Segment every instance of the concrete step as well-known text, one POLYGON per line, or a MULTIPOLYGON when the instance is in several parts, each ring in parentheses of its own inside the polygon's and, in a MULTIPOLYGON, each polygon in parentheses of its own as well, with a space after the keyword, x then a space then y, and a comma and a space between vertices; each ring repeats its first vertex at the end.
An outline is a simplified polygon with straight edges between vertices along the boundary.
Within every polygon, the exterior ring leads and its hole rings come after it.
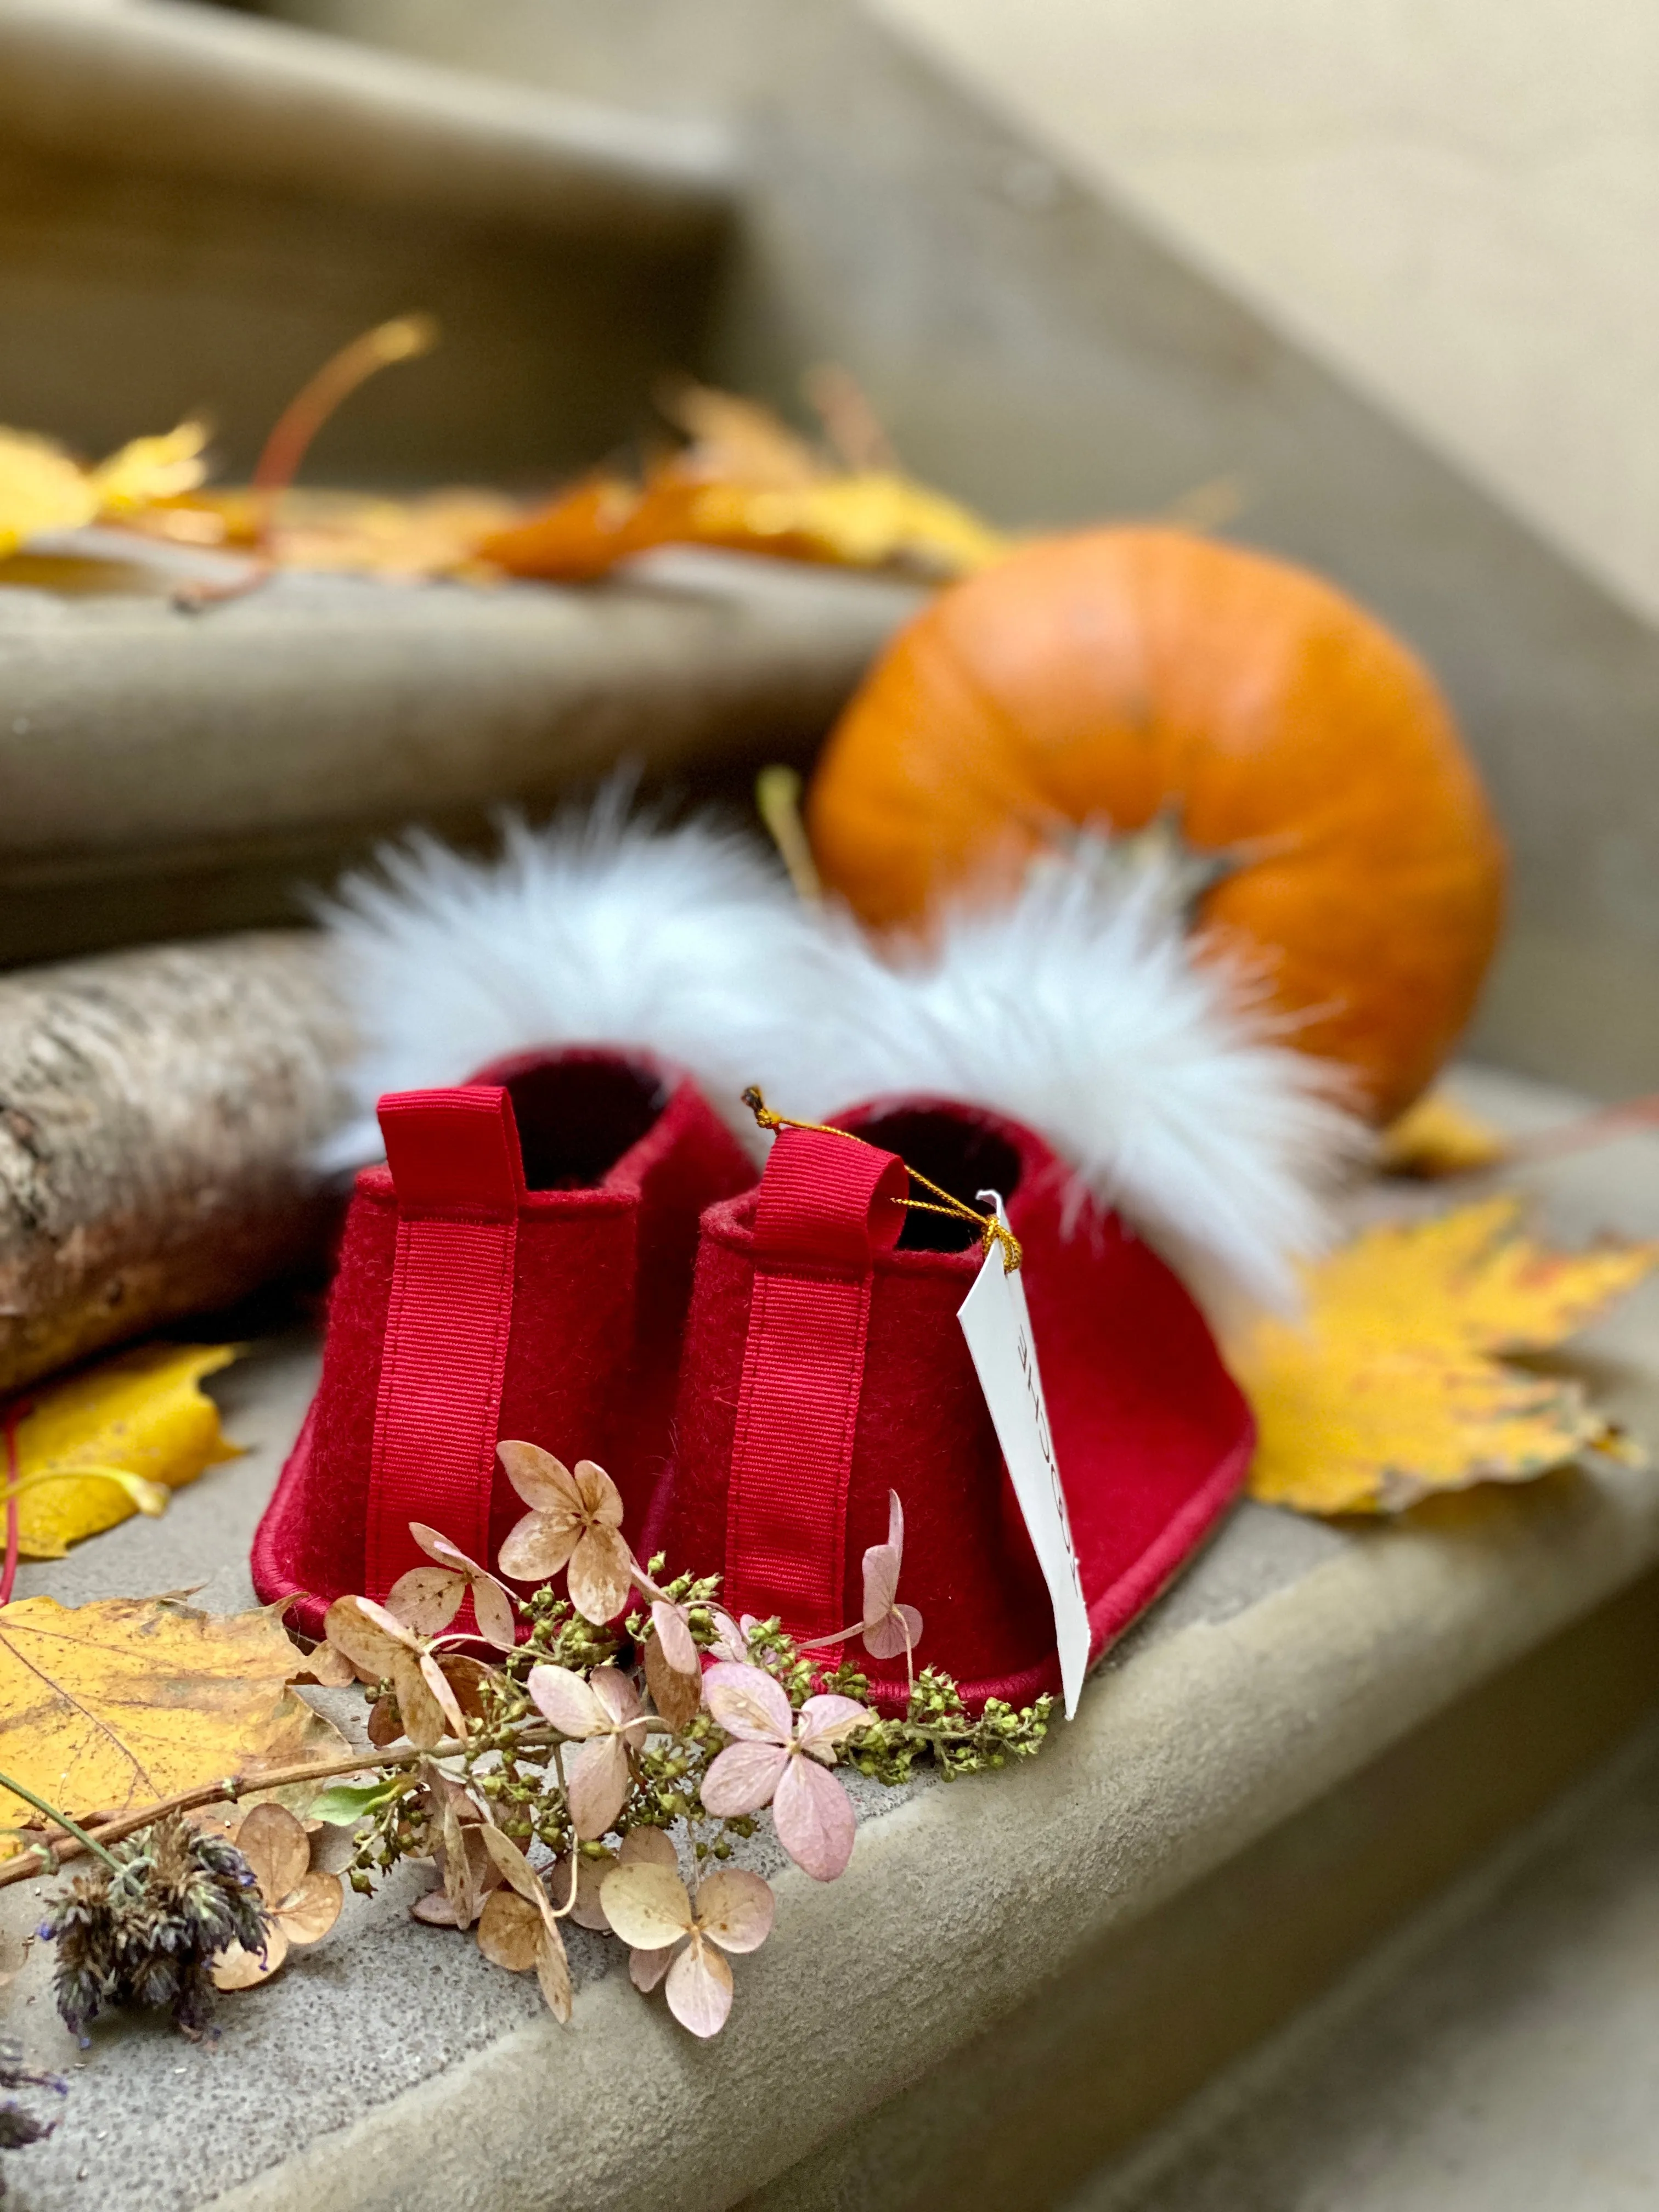
POLYGON ((735 164, 726 140, 709 122, 639 118, 614 105, 492 84, 403 58, 362 55, 305 32, 167 0, 0 0, 0 422, 48 431, 95 454, 206 408, 228 470, 245 472, 279 410, 324 358, 369 325, 416 307, 439 317, 446 343, 343 412, 318 441, 314 480, 362 483, 486 479, 583 466, 639 427, 656 376, 696 364, 713 282, 734 209, 735 164))
POLYGON ((107 945, 300 919, 299 885, 325 885, 380 837, 417 820, 463 841, 484 832, 491 811, 508 801, 537 813, 626 760, 657 786, 742 787, 761 761, 806 756, 890 632, 918 603, 911 587, 852 574, 690 551, 664 554, 626 580, 588 588, 404 586, 360 579, 285 574, 239 601, 185 615, 155 592, 82 595, 0 587, 0 964, 59 957, 107 945))
MULTIPOLYGON (((989 2202, 1018 2212, 1059 2204, 1228 2063, 1320 1995, 1354 1960, 1604 1757, 1652 1714, 1659 1669, 1659 1472, 1601 1462, 1522 1487, 1468 1492, 1377 1526, 1329 1526, 1248 1505, 1120 1650, 1069 1724, 1028 1770, 963 1784, 860 1792, 860 1836, 847 1875, 828 1887, 783 1874, 776 1935, 744 1969, 732 2025, 717 2045, 696 2049, 629 1987, 598 1939, 573 1940, 576 2020, 562 2031, 539 2015, 534 1990, 484 1966, 471 1946, 407 1921, 422 1875, 409 1869, 266 1989, 223 2008, 222 2038, 196 2051, 138 2022, 99 2030, 57 2137, 27 2154, 33 2212, 106 2202, 129 2212, 304 2212, 337 2203, 377 2212, 642 2212, 672 2200, 686 2212, 899 2212, 989 2202)), ((156 1522, 132 1521, 59 1562, 25 1567, 20 1588, 72 1600, 204 1583, 203 1602, 223 1610, 247 1603, 246 1542, 313 1386, 316 1351, 305 1336, 268 1344, 215 1384, 247 1457, 209 1472, 156 1522)), ((1634 1138, 1527 1175, 1553 1233, 1659 1232, 1659 1139, 1634 1138)), ((1659 1284, 1596 1328, 1576 1360, 1635 1434, 1659 1440, 1659 1284)), ((33 2058, 72 2065, 76 2055, 50 2015, 40 1946, 0 2001, 33 2058)), ((1473 1092, 1521 1127, 1558 1115, 1565 1101, 1505 1078, 1473 1092)), ((19 1933, 40 1914, 34 1884, 0 1900, 0 1926, 19 1933)))
POLYGON ((1601 1770, 1401 1929, 1260 2051, 1223 2074, 1133 2155, 1103 2168, 1066 2202, 1064 2212, 1646 2212, 1659 2198, 1659 2109, 1652 2083, 1659 2023, 1659 1729, 1651 1722, 1601 1770))

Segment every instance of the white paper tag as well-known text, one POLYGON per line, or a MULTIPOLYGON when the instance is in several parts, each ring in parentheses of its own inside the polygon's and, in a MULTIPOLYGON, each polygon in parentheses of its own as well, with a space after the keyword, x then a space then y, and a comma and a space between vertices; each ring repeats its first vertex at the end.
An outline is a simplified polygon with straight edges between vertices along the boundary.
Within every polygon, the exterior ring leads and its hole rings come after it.
MULTIPOLYGON (((1091 1631, 1073 1546, 1066 1504, 1055 1457, 1021 1272, 1006 1273, 1000 1243, 994 1243, 957 1313, 1014 1490, 1052 1600, 1066 1714, 1073 1717, 1088 1665, 1091 1631)), ((981 1204, 994 1204, 998 1219, 1007 1226, 1001 1195, 983 1190, 977 1194, 981 1204)))

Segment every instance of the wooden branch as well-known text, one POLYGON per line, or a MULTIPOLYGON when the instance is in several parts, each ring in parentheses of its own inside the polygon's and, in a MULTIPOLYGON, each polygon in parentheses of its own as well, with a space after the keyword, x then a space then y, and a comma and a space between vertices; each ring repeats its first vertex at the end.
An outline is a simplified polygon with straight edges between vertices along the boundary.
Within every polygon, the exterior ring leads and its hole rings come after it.
POLYGON ((307 1156, 341 1112, 338 1073, 350 1048, 347 1021, 331 987, 323 939, 296 931, 261 933, 51 965, 0 977, 0 1396, 99 1349, 191 1312, 228 1304, 320 1251, 334 1206, 307 1167, 307 1156))

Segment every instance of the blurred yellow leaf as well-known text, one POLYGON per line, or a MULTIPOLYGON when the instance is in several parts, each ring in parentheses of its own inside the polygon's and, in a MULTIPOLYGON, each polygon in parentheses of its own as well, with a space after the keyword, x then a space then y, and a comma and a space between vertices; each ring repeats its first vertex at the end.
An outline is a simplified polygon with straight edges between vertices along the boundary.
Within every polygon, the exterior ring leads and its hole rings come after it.
POLYGON ((959 503, 872 459, 884 442, 869 422, 864 426, 865 463, 850 468, 820 455, 768 409, 750 399, 685 383, 665 394, 663 406, 691 441, 684 450, 651 467, 641 484, 602 471, 565 490, 547 507, 478 540, 477 554, 514 575, 574 581, 603 574, 622 560, 663 544, 692 544, 845 566, 902 568, 940 579, 968 574, 1009 551, 1011 542, 959 503))
POLYGON ((1426 1222, 1372 1227, 1309 1273, 1306 1310, 1299 1323, 1261 1317, 1231 1350, 1231 1362, 1255 1411, 1260 1439, 1249 1489, 1256 1499, 1319 1514, 1400 1510, 1428 1493, 1486 1480, 1525 1480, 1560 1465, 1589 1446, 1617 1446, 1616 1435, 1574 1382, 1506 1366, 1502 1354, 1550 1348, 1591 1320, 1659 1261, 1659 1245, 1605 1246, 1577 1255, 1548 1252, 1519 1232, 1520 1200, 1503 1196, 1426 1222))
POLYGON ((866 472, 789 489, 755 489, 735 483, 706 485, 691 501, 692 525, 700 541, 756 550, 786 550, 799 556, 858 567, 902 566, 942 578, 969 574, 1007 553, 1012 542, 957 502, 901 475, 866 472))
MULTIPOLYGON (((305 1662, 271 1610, 216 1618, 160 1598, 105 1600, 73 1608, 37 1596, 0 1608, 0 1767, 74 1817, 97 1812, 109 1817, 258 1765, 272 1768, 339 1755, 345 1740, 289 1686, 305 1662)), ((37 1819, 33 1808, 0 1788, 0 1820, 22 1826, 37 1819)), ((0 1837, 0 1856, 21 1848, 18 1838, 0 1837)))
POLYGON ((0 557, 11 552, 27 539, 45 532, 78 528, 91 521, 98 513, 99 496, 85 471, 50 440, 0 427, 0 557))
POLYGON ((1444 1092, 1436 1090, 1418 1101, 1383 1132, 1378 1145, 1377 1163, 1382 1172, 1423 1180, 1433 1180, 1496 1164, 1509 1156, 1510 1142, 1499 1129, 1455 1103, 1444 1092))
POLYGON ((200 1379, 228 1365, 238 1355, 234 1346, 185 1346, 159 1343, 129 1352, 33 1394, 31 1410, 16 1424, 21 1553, 33 1559, 62 1557, 70 1544, 112 1527, 137 1511, 160 1511, 169 1491, 192 1480, 208 1466, 239 1455, 222 1436, 217 1407, 199 1389, 200 1379))
POLYGON ((135 440, 95 469, 85 470, 57 444, 45 438, 0 427, 0 558, 40 534, 79 529, 100 516, 124 517, 158 499, 190 490, 204 480, 206 428, 198 422, 186 422, 167 434, 135 440))
POLYGON ((169 433, 133 440, 89 474, 98 501, 97 513, 113 518, 126 515, 156 501, 186 494, 204 483, 207 474, 205 452, 209 434, 206 424, 188 419, 169 433))

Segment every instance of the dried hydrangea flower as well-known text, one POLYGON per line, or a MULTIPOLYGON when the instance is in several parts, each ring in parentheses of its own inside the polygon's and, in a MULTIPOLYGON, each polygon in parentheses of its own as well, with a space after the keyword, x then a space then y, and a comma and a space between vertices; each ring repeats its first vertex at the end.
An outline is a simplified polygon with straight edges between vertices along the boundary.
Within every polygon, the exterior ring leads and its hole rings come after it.
POLYGON ((718 1753, 701 1783, 703 1808, 719 1819, 750 1814, 770 1803, 779 1841, 802 1870, 821 1881, 836 1879, 844 1869, 853 1848, 855 1823, 850 1802, 830 1772, 839 1741, 874 1717, 864 1705, 842 1695, 820 1695, 808 1698, 797 1715, 777 1680, 757 1667, 721 1662, 705 1675, 705 1694, 710 1712, 724 1731, 737 1740, 718 1753))
POLYGON ((513 1651, 517 1643, 517 1625, 513 1599, 502 1584, 439 1531, 411 1521, 409 1531, 421 1550, 435 1565, 410 1569, 394 1583, 386 1599, 386 1607, 418 1637, 432 1638, 449 1627, 470 1593, 479 1636, 500 1650, 513 1651))
POLYGON ((644 1642, 643 1660, 647 1682, 659 1713, 677 1733, 688 1727, 702 1704, 702 1656, 690 1626, 689 1605, 670 1599, 661 1587, 635 1562, 633 1571, 635 1582, 649 1601, 650 1632, 644 1642))
POLYGON ((252 1870, 239 1849, 223 1837, 194 1829, 175 1814, 110 1846, 114 1869, 100 1863, 52 1899, 40 1934, 58 1945, 53 1988, 59 2012, 71 2032, 82 2038, 101 2011, 122 2005, 170 2006, 176 2022, 187 2035, 199 2035, 211 2013, 210 1965, 234 1943, 256 1953, 264 1943, 267 1922, 252 1870))
POLYGON ((923 1620, 917 1608, 897 1601, 896 1595, 902 1561, 903 1534, 902 1509, 897 1492, 890 1491, 890 1525, 886 1543, 868 1547, 863 1556, 864 1611, 861 1638, 867 1653, 877 1660, 890 1660, 904 1654, 908 1663, 922 1632, 923 1620))
POLYGON ((667 1845, 670 1863, 642 1856, 607 1874, 601 1887, 601 1903, 612 1929, 631 1947, 630 1974, 636 1986, 647 1990, 665 1977, 667 2005, 676 2019, 692 2033, 706 2039, 719 2033, 729 2014, 733 1992, 732 1971, 722 1953, 751 1953, 766 1940, 773 1923, 775 1900, 767 1882, 746 1869, 723 1869, 703 1879, 694 1901, 672 1861, 672 1846, 667 1845))
POLYGON ((453 1688, 438 1663, 402 1620, 374 1601, 356 1595, 339 1598, 328 1608, 324 1625, 327 1641, 350 1662, 361 1679, 371 1684, 390 1680, 396 1695, 404 1733, 417 1748, 430 1748, 447 1734, 461 1739, 467 1734, 465 1718, 453 1688))
POLYGON ((567 1778, 567 1799, 574 1834, 580 1842, 597 1839, 613 1826, 627 1799, 633 1781, 629 1753, 641 1749, 647 1733, 641 1701, 631 1680, 614 1667, 597 1668, 587 1679, 562 1666, 539 1665, 531 1669, 526 1686, 537 1707, 562 1735, 581 1742, 567 1778))
POLYGON ((215 1987, 227 1990, 251 1987, 267 1979, 281 1967, 291 1947, 317 1942, 334 1924, 343 1906, 343 1890, 337 1875, 310 1869, 311 1839, 303 1825, 291 1812, 272 1802, 252 1806, 237 1828, 236 1845, 253 1875, 268 1920, 262 1949, 232 1942, 216 1960, 211 1972, 215 1987))
POLYGON ((544 2001, 557 2021, 568 2023, 572 2011, 572 1989, 568 1958, 557 1921, 539 1879, 515 1844, 493 1826, 484 1826, 483 1842, 506 1886, 490 1893, 477 1924, 477 1942, 483 1956, 510 1972, 535 1969, 544 2001))
POLYGON ((890 1491, 889 1536, 884 1543, 867 1547, 863 1555, 864 1606, 860 1620, 846 1628, 802 1644, 799 1649, 805 1651, 842 1642, 854 1634, 860 1635, 866 1651, 877 1660, 890 1660, 902 1654, 914 1685, 914 1651, 922 1632, 923 1620, 917 1608, 898 1601, 896 1595, 902 1557, 903 1519, 902 1504, 896 1492, 890 1491))
POLYGON ((624 1514, 621 1497, 610 1476, 592 1461, 579 1460, 574 1471, 543 1449, 526 1442, 508 1440, 500 1443, 497 1453, 514 1489, 532 1510, 510 1530, 497 1555, 501 1571, 514 1580, 542 1583, 568 1566, 567 1583, 572 1605, 589 1623, 603 1626, 622 1610, 635 1576, 635 1562, 618 1531, 624 1514))

